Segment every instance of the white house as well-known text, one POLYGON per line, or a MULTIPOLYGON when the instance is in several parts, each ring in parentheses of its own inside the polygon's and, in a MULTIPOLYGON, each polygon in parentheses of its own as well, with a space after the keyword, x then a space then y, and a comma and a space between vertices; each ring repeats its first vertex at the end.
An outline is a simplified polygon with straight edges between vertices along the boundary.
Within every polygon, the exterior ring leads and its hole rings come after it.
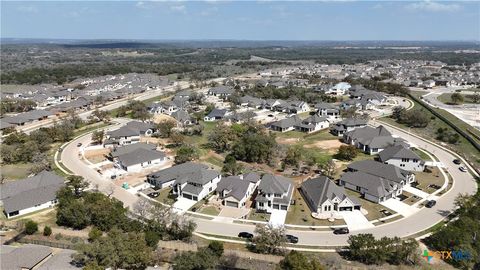
POLYGON ((305 119, 299 124, 295 126, 296 129, 300 131, 309 133, 321 130, 329 127, 329 123, 327 119, 324 117, 320 116, 317 114, 309 116, 305 119))
POLYGON ((144 169, 152 166, 161 164, 166 161, 166 156, 164 152, 142 148, 139 148, 124 154, 120 155, 115 158, 116 163, 119 167, 128 172, 140 172, 144 169))
POLYGON ((173 193, 178 196, 192 200, 197 201, 201 200, 206 197, 209 193, 213 192, 216 188, 221 179, 221 175, 217 171, 213 170, 205 169, 201 169, 187 174, 182 175, 177 178, 173 184, 173 193))
POLYGON ((325 90, 325 94, 327 94, 337 96, 341 96, 346 94, 351 87, 351 86, 349 83, 345 82, 341 82, 339 83, 338 83, 332 87, 325 90))
POLYGON ((1 192, 0 195, 0 200, 2 201, 5 215, 8 218, 19 216, 34 212, 40 210, 52 207, 57 203, 56 193, 64 186, 64 179, 49 171, 43 171, 34 176, 20 180, 5 183, 0 185, 1 192))
POLYGON ((260 182, 260 175, 253 173, 250 173, 237 176, 230 176, 222 179, 217 186, 216 191, 218 193, 223 205, 225 206, 237 208, 245 208, 248 200, 254 192, 260 182))
POLYGON ((258 187, 258 194, 256 197, 255 202, 257 211, 264 211, 270 214, 274 210, 283 210, 287 211, 291 203, 291 199, 293 192, 294 185, 291 180, 282 176, 273 175, 269 174, 265 174, 262 178, 260 183, 258 187))
POLYGON ((379 153, 379 160, 384 163, 393 165, 402 169, 409 171, 415 171, 420 172, 424 171, 425 167, 425 163, 416 153, 402 145, 398 145, 394 146, 390 146, 379 153))
POLYGON ((111 131, 106 133, 106 139, 104 142, 104 147, 112 147, 116 145, 120 145, 121 146, 140 142, 140 136, 150 136, 154 133, 154 128, 153 124, 136 121, 132 121, 123 126, 116 130, 111 131))

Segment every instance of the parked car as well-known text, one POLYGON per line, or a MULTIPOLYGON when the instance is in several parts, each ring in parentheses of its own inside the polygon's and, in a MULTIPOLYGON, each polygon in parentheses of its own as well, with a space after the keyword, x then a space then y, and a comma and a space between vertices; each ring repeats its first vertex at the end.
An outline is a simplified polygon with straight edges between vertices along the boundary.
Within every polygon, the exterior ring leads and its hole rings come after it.
POLYGON ((288 235, 288 233, 286 236, 287 242, 295 244, 298 243, 298 237, 292 235, 288 235))
POLYGON ((429 201, 424 205, 428 208, 431 208, 436 205, 436 201, 435 200, 431 200, 429 201))
POLYGON ((343 228, 339 228, 334 230, 333 233, 336 234, 349 234, 349 229, 345 227, 343 228))
POLYGON ((466 168, 462 166, 463 167, 459 167, 459 170, 462 172, 467 172, 467 169, 466 168))
POLYGON ((238 235, 239 238, 241 238, 251 239, 255 236, 251 233, 247 232, 240 232, 238 235))
POLYGON ((82 145, 82 143, 78 143, 77 146, 77 147, 81 147, 82 145))
POLYGON ((159 192, 152 192, 148 194, 149 197, 154 198, 158 197, 159 196, 159 192))
POLYGON ((115 175, 111 175, 110 179, 111 178, 113 180, 117 178, 117 176, 115 175))
POLYGON ((458 159, 454 159, 453 162, 455 164, 460 165, 461 163, 462 162, 458 159))

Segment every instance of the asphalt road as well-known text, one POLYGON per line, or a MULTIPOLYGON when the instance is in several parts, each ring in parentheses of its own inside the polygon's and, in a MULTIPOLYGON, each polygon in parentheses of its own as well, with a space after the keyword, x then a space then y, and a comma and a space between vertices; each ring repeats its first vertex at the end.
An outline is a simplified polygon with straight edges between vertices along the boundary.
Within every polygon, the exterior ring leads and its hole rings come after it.
MULTIPOLYGON (((369 229, 354 232, 355 234, 362 233, 372 233, 375 237, 390 236, 406 237, 416 233, 427 229, 442 220, 450 211, 454 209, 454 200, 458 194, 474 194, 477 189, 477 185, 472 175, 458 171, 458 165, 451 163, 455 156, 430 142, 426 142, 399 129, 388 127, 391 132, 424 149, 435 155, 445 166, 445 168, 454 179, 454 185, 449 191, 438 199, 436 205, 432 208, 424 208, 412 215, 408 217, 369 229)), ((90 135, 88 134, 74 140, 70 144, 66 145, 61 154, 61 159, 64 165, 74 173, 82 176, 87 179, 102 192, 110 194, 118 199, 131 208, 139 198, 118 186, 112 184, 110 180, 103 179, 81 159, 77 145, 79 142, 86 146, 90 141, 90 135)), ((342 246, 347 244, 348 235, 335 235, 331 232, 327 231, 313 231, 287 230, 288 233, 299 237, 299 244, 313 246, 342 246)), ((193 218, 198 225, 197 232, 219 235, 230 236, 237 236, 239 232, 244 231, 253 232, 255 225, 231 223, 227 223, 199 218, 193 218)), ((128 120, 120 120, 122 124, 128 120)))

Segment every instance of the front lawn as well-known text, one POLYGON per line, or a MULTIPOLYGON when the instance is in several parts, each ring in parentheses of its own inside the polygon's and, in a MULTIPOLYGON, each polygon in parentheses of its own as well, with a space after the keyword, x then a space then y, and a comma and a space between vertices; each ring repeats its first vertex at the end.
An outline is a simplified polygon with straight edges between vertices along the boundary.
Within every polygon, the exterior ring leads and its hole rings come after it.
POLYGON ((198 211, 197 212, 204 214, 216 216, 219 216, 217 215, 221 212, 216 208, 218 207, 212 206, 204 206, 198 211))
POLYGON ((171 193, 172 189, 170 186, 159 191, 159 196, 155 199, 158 201, 169 205, 173 205, 174 201, 175 203, 174 195, 171 193))
POLYGON ((268 222, 270 219, 270 214, 266 213, 255 212, 255 209, 252 209, 252 211, 250 211, 250 214, 248 218, 250 220, 261 221, 268 222))
POLYGON ((16 180, 25 178, 30 174, 29 171, 33 165, 32 163, 19 163, 15 164, 6 164, 1 166, 2 175, 7 181, 12 180, 16 180))
POLYGON ((427 155, 424 151, 414 148, 410 149, 419 156, 422 160, 427 161, 432 161, 432 160, 429 155, 427 155))
POLYGON ((415 187, 429 193, 432 193, 438 189, 436 189, 428 186, 432 185, 436 185, 440 187, 444 184, 444 179, 438 167, 428 167, 431 172, 416 172, 415 175, 416 182, 420 183, 415 187))
POLYGON ((374 220, 385 217, 387 216, 381 212, 385 210, 391 213, 391 214, 395 214, 395 211, 385 207, 380 204, 369 201, 363 198, 360 193, 345 188, 345 191, 347 195, 355 198, 360 202, 362 208, 368 211, 366 217, 369 221, 374 220))
POLYGON ((421 198, 416 196, 415 195, 405 191, 403 191, 402 194, 403 196, 408 197, 401 202, 403 202, 409 205, 412 205, 421 200, 421 198))

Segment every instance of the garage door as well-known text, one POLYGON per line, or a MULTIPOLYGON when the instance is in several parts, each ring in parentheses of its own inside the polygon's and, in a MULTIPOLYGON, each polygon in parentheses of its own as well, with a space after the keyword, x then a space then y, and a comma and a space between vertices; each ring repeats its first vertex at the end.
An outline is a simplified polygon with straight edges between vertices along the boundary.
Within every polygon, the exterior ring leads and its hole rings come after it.
POLYGON ((226 201, 226 206, 234 207, 238 208, 238 203, 236 202, 226 201))
POLYGON ((287 206, 283 205, 281 205, 281 210, 287 210, 288 209, 287 206))
POLYGON ((192 196, 189 194, 187 194, 183 193, 183 197, 188 199, 192 199, 192 196))
POLYGON ((279 209, 279 205, 277 204, 273 204, 273 209, 279 209))

